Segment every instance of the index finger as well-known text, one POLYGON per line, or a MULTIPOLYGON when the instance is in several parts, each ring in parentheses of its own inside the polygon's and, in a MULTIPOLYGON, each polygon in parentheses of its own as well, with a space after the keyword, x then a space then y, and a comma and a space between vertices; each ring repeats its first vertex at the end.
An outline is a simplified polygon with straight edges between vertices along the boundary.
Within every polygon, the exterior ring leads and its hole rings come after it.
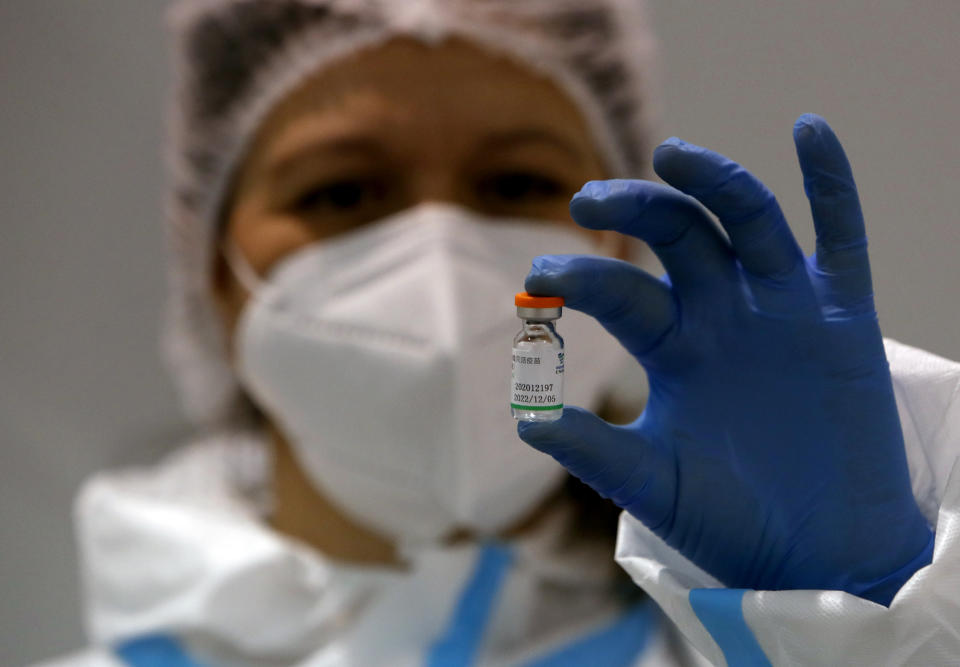
POLYGON ((720 277, 734 278, 736 269, 729 244, 700 205, 693 199, 670 187, 642 180, 589 181, 573 198, 570 205, 571 215, 577 223, 586 228, 613 230, 639 238, 647 243, 660 260, 669 275, 671 283, 682 296, 712 291, 721 283, 720 277))

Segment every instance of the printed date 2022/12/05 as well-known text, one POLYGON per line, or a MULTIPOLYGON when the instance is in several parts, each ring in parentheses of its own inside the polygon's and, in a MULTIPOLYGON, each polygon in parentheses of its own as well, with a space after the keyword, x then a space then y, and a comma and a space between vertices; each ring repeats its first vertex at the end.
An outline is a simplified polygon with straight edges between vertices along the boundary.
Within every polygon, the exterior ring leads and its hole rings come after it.
POLYGON ((521 405, 552 405, 558 402, 556 395, 540 394, 526 394, 514 393, 513 398, 513 403, 521 405))

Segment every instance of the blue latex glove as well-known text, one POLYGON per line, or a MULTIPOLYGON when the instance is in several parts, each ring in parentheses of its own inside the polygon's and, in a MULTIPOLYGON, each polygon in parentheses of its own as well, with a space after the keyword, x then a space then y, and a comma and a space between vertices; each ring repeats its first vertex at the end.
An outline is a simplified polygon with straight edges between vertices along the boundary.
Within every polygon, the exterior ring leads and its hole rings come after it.
POLYGON ((573 474, 632 514, 686 557, 730 587, 758 589, 840 589, 886 605, 914 571, 931 562, 933 537, 913 498, 893 390, 873 300, 864 224, 852 174, 840 143, 823 119, 807 114, 796 121, 794 137, 817 235, 817 254, 805 260, 771 192, 745 169, 714 152, 671 138, 654 155, 655 171, 673 188, 649 182, 618 180, 587 183, 571 202, 572 217, 584 228, 616 230, 646 240, 669 273, 662 281, 618 260, 583 256, 543 256, 536 259, 525 284, 529 293, 564 296, 568 306, 594 316, 647 369, 651 394, 644 414, 632 425, 615 427, 581 409, 569 408, 558 422, 519 424, 520 438, 553 456, 573 474), (726 239, 697 201, 716 216, 730 239, 726 239))

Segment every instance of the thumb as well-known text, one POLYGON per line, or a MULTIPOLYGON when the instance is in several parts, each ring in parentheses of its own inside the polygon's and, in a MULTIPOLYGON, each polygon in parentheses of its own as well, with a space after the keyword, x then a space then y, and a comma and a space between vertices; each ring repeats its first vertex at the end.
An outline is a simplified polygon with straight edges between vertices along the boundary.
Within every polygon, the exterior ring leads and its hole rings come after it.
POLYGON ((536 449, 552 456, 572 474, 600 494, 632 514, 654 531, 669 523, 673 515, 676 484, 676 466, 674 458, 651 443, 633 426, 613 426, 581 408, 565 408, 561 419, 551 422, 519 422, 518 429, 520 438, 536 449))

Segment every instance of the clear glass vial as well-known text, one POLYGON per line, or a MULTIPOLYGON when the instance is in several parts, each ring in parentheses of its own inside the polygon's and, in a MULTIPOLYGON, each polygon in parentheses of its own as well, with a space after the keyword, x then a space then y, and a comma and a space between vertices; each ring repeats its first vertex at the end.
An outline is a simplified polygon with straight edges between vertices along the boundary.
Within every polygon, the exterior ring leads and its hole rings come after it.
POLYGON ((535 296, 523 292, 515 296, 518 317, 523 321, 522 328, 513 341, 511 395, 510 405, 513 417, 519 421, 553 421, 561 418, 563 409, 564 341, 555 329, 555 321, 562 316, 563 298, 535 296))

